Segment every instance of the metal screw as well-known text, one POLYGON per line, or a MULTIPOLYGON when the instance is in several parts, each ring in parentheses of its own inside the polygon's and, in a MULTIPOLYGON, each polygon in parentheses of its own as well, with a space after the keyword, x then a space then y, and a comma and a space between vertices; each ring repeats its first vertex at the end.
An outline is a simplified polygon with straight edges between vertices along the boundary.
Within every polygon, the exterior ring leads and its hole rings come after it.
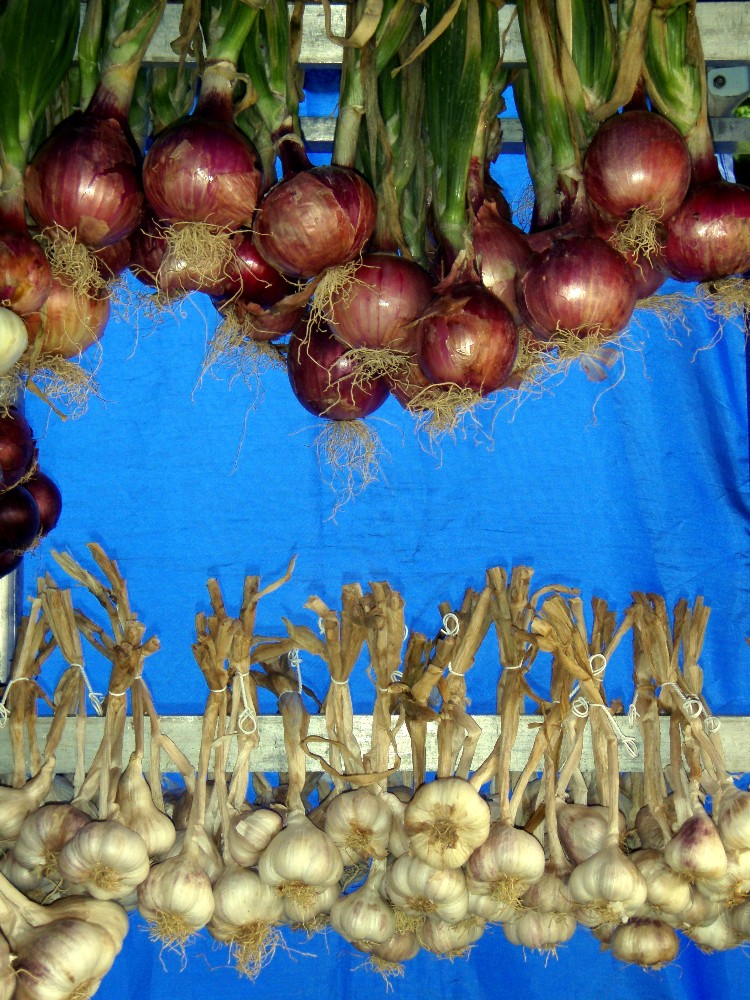
POLYGON ((727 82, 725 76, 721 74, 717 74, 713 79, 713 85, 715 89, 723 89, 727 82))

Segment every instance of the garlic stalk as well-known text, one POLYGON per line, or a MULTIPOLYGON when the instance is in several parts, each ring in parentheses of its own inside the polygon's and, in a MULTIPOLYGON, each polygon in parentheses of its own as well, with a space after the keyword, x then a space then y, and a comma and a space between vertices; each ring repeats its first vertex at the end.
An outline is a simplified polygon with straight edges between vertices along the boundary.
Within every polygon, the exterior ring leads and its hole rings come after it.
POLYGON ((260 878, 283 898, 288 919, 296 923, 306 923, 321 913, 322 897, 330 900, 330 890, 336 887, 343 872, 343 862, 339 850, 327 834, 315 826, 306 815, 301 793, 305 783, 305 760, 301 745, 306 735, 309 717, 298 691, 285 691, 279 695, 279 708, 283 718, 285 743, 288 765, 287 815, 286 826, 275 835, 263 852, 258 863, 260 878))
POLYGON ((48 755, 40 770, 20 787, 12 788, 0 785, 0 842, 12 842, 16 840, 25 818, 36 810, 43 802, 50 790, 54 776, 56 763, 54 755, 48 755))

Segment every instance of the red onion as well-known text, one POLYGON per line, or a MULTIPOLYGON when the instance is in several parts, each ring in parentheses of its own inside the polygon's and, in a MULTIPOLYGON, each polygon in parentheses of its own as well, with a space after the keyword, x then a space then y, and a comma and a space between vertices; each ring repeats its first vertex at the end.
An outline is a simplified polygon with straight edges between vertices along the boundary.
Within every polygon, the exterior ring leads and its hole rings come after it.
POLYGON ((0 578, 5 577, 18 568, 21 563, 24 553, 7 549, 0 552, 0 578))
POLYGON ((636 283, 632 271, 625 258, 597 236, 571 236, 555 240, 547 250, 534 255, 516 280, 519 304, 531 328, 541 336, 553 337, 557 333, 572 333, 582 338, 593 335, 605 338, 622 330, 630 320, 636 301, 636 283))
POLYGON ((76 113, 58 125, 36 153, 26 170, 26 198, 29 209, 40 227, 75 231, 76 240, 94 248, 100 248, 117 242, 127 236, 138 224, 143 213, 144 203, 141 185, 139 155, 126 124, 111 117, 100 117, 95 113, 76 113))
POLYGON ((412 353, 416 348, 416 332, 411 323, 422 314, 433 298, 433 282, 427 271, 413 261, 388 253, 366 254, 348 277, 346 284, 332 293, 330 308, 326 310, 326 317, 333 334, 349 348, 387 349, 398 352, 412 353))
POLYGON ((17 407, 10 407, 8 411, 0 417, 0 469, 2 473, 2 489, 9 489, 17 484, 29 471, 36 457, 36 444, 31 426, 17 407))
POLYGON ((297 301, 297 296, 289 296, 274 305, 266 307, 242 298, 215 303, 218 311, 238 325, 243 335, 254 341, 273 341, 291 332, 303 318, 306 307, 297 301))
POLYGON ((40 309, 44 303, 51 288, 52 276, 45 254, 36 241, 27 233, 10 230, 0 230, 0 303, 5 304, 16 313, 23 315, 40 309))
POLYGON ((36 470, 33 475, 24 482, 24 487, 31 495, 36 503, 39 514, 40 522, 39 532, 42 537, 46 536, 58 523, 62 510, 62 498, 59 488, 51 478, 40 470, 36 470))
POLYGON ((232 240, 237 257, 230 266, 230 275, 223 281, 222 294, 228 298, 236 296, 244 300, 248 300, 266 308, 272 306, 295 291, 295 286, 283 275, 266 261, 255 246, 251 232, 243 232, 235 235, 232 240))
POLYGON ((149 287, 156 287, 156 277, 167 249, 167 240, 164 230, 165 223, 158 221, 151 212, 147 212, 140 226, 136 228, 130 238, 131 248, 130 270, 137 279, 149 287))
POLYGON ((415 355, 408 358, 398 375, 391 374, 385 376, 390 392, 402 407, 409 408, 414 401, 419 395, 429 389, 438 389, 423 372, 415 355))
POLYGON ((38 508, 31 493, 22 486, 15 487, 0 493, 0 549, 23 550, 32 544, 39 533, 40 519, 38 508))
POLYGON ((518 349, 518 331, 510 311, 493 295, 479 284, 456 285, 436 298, 416 323, 419 340, 418 357, 421 368, 433 383, 447 383, 485 395, 502 387, 510 376, 518 349))
POLYGON ((679 207, 687 192, 691 175, 691 163, 688 148, 678 129, 664 117, 653 112, 639 109, 624 112, 605 121, 595 134, 587 150, 584 165, 584 182, 589 199, 601 213, 612 218, 624 218, 636 209, 645 208, 658 219, 667 220, 679 207))
POLYGON ((108 297, 98 297, 78 294, 72 287, 54 278, 51 292, 41 310, 24 317, 31 344, 41 338, 41 353, 58 355, 64 358, 74 358, 100 340, 104 333, 110 314, 110 301, 108 297))
POLYGON ((121 240, 98 250, 95 255, 97 269, 105 281, 118 276, 129 266, 131 259, 131 237, 125 237, 121 240))
MULTIPOLYGON (((633 250, 627 250, 617 246, 617 221, 605 219, 596 213, 591 214, 592 227, 595 234, 609 243, 624 256, 631 268, 636 282, 636 295, 639 300, 654 294, 666 280, 668 275, 664 258, 663 245, 650 254, 633 250)), ((659 225, 659 241, 666 241, 666 229, 659 225)))
POLYGON ((750 188, 722 181, 715 181, 694 187, 679 209, 667 223, 667 239, 664 252, 667 268, 676 278, 687 281, 707 281, 747 271, 750 267, 750 188))
POLYGON ((297 329, 290 339, 287 360, 290 383, 299 402, 311 413, 334 420, 351 420, 368 416, 384 403, 388 395, 388 387, 384 379, 374 379, 361 383, 357 379, 357 362, 349 356, 348 350, 327 329, 311 324, 307 331, 297 329))
POLYGON ((352 261, 361 253, 374 230, 376 215, 376 200, 371 188, 363 177, 354 170, 332 165, 311 168, 284 178, 267 192, 262 201, 254 224, 256 245, 263 256, 274 268, 291 278, 308 279, 328 268, 352 261))
POLYGON ((262 186, 262 174, 259 157, 254 147, 231 122, 231 105, 229 121, 220 114, 211 118, 210 107, 168 127, 156 137, 146 156, 143 167, 143 185, 149 205, 156 216, 170 222, 197 222, 228 229, 237 229, 251 224, 262 186))
POLYGON ((472 234, 472 242, 482 284, 507 306, 517 323, 520 319, 516 296, 515 284, 516 274, 527 264, 532 252, 526 235, 509 221, 502 218, 485 201, 476 214, 472 234))

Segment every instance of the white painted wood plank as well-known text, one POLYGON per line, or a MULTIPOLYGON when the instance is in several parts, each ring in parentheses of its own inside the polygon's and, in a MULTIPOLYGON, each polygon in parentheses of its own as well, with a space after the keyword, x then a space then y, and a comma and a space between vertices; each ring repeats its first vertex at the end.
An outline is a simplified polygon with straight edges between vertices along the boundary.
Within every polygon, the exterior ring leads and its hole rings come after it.
MULTIPOLYGON (((729 772, 750 773, 750 716, 722 716, 720 734, 729 772)), ((272 773, 286 770, 281 716, 259 716, 260 745, 251 757, 251 769, 272 773)), ((161 721, 164 734, 169 736, 195 766, 198 758, 201 724, 200 716, 164 716, 161 721)), ((539 721, 539 716, 522 716, 511 764, 513 771, 522 769, 528 757, 539 721)), ((499 732, 498 716, 476 716, 475 720, 483 731, 474 756, 474 766, 482 762, 491 752, 499 732)), ((58 750, 57 761, 59 773, 72 773, 75 768, 76 740, 75 721, 71 719, 58 750)), ((642 745, 639 732, 630 730, 627 717, 615 717, 623 734, 636 740, 638 753, 634 759, 622 748, 620 754, 620 765, 623 772, 643 771, 642 745)), ((103 729, 103 719, 92 717, 86 721, 86 764, 90 763, 100 742, 103 729)), ((372 721, 369 715, 356 715, 354 722, 354 732, 363 751, 369 750, 372 721)), ((403 771, 412 770, 411 751, 407 729, 403 727, 395 737, 403 771)), ((7 731, 0 730, 0 775, 11 770, 11 750, 7 731)), ((428 729, 428 770, 435 770, 437 761, 436 724, 429 724, 428 729)), ((668 716, 662 718, 662 747, 664 764, 668 763, 668 716)), ((324 717, 312 716, 309 733, 321 736, 325 735, 324 717)), ((587 734, 581 764, 583 771, 593 767, 590 742, 587 734)), ((38 729, 41 746, 49 724, 49 719, 40 719, 38 729)), ((128 724, 124 752, 129 753, 133 745, 132 727, 128 724)), ((321 768, 309 757, 306 765, 311 772, 321 768)), ((312 748, 325 756, 325 744, 312 748)), ((233 740, 229 755, 230 763, 234 758, 233 740)))

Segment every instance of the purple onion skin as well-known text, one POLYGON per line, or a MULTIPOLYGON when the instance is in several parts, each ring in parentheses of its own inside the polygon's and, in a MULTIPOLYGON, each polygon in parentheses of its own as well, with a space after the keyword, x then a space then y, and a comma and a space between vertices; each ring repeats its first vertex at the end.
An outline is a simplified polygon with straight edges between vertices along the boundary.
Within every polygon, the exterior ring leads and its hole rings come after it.
POLYGON ((347 263, 355 259, 364 249, 374 230, 376 218, 376 199, 367 181, 357 171, 331 165, 311 168, 283 179, 269 190, 261 202, 255 223, 255 243, 261 254, 274 268, 292 279, 310 279, 327 268, 347 263))
POLYGON ((38 469, 24 484, 24 488, 31 494, 37 506, 40 520, 39 534, 44 537, 56 527, 62 512, 62 495, 56 483, 47 475, 38 469))
POLYGON ((613 116, 601 125, 588 147, 584 164, 584 182, 589 199, 599 212, 610 218, 624 218, 637 208, 645 208, 664 221, 676 212, 687 194, 691 176, 691 161, 687 145, 676 127, 658 113, 638 109, 613 116))
POLYGON ((116 243, 100 249, 96 254, 96 266, 102 277, 106 280, 116 277, 124 272, 130 264, 132 252, 131 237, 126 237, 116 243))
POLYGON ((384 403, 388 395, 388 388, 384 379, 379 378, 360 385, 354 384, 357 362, 346 356, 348 350, 326 329, 315 327, 306 332, 297 330, 290 339, 287 359, 290 384, 301 405, 312 414, 335 420, 351 420, 368 416, 384 403))
POLYGON ((29 491, 22 486, 17 486, 0 494, 0 550, 23 550, 32 544, 38 536, 40 528, 40 516, 35 500, 29 491))
POLYGON ((12 230, 0 230, 0 303, 7 304, 8 308, 20 315, 25 315, 41 308, 44 304, 52 286, 52 277, 50 267, 42 249, 28 233, 16 232, 12 230))
POLYGON ((100 248, 116 243, 131 233, 140 222, 144 209, 140 162, 132 138, 116 119, 76 113, 58 125, 37 152, 26 170, 25 189, 29 210, 40 227, 59 227, 76 232, 76 240, 94 248, 100 248))
POLYGON ((16 407, 11 407, 6 414, 0 417, 0 471, 2 475, 0 490, 8 490, 15 486, 29 471, 36 457, 36 444, 32 429, 29 423, 16 407))
MULTIPOLYGON (((638 301, 653 294, 664 284, 668 275, 662 249, 647 256, 642 253, 627 252, 622 254, 630 266, 636 282, 636 293, 638 301)), ((610 243, 620 222, 605 219, 597 213, 592 213, 591 219, 593 231, 601 238, 610 243)), ((666 230, 660 226, 662 234, 660 238, 662 242, 666 239, 666 230)))
POLYGON ((328 316, 329 326, 336 337, 349 348, 386 349, 397 352, 412 353, 416 348, 415 330, 411 325, 425 310, 434 296, 432 279, 426 270, 413 261, 388 253, 365 254, 352 277, 353 284, 334 294, 332 307, 328 316))
POLYGON ((517 323, 521 319, 517 303, 515 280, 518 273, 530 259, 532 252, 525 234, 509 221, 499 216, 497 212, 485 203, 479 208, 472 231, 472 240, 482 284, 506 305, 517 323))
POLYGON ((238 296, 242 299, 250 301, 266 308, 271 307, 296 290, 295 286, 283 275, 266 261, 255 246, 251 232, 242 232, 233 237, 234 248, 237 256, 236 264, 229 277, 225 279, 220 293, 226 297, 238 296))
POLYGON ((543 337, 554 337, 557 332, 573 332, 582 338, 592 335, 606 337, 620 331, 627 325, 636 304, 636 282, 628 262, 605 241, 595 236, 572 236, 555 240, 545 251, 534 255, 517 279, 517 295, 524 318, 533 331, 543 337))
POLYGON ((143 185, 148 203, 154 215, 169 222, 194 222, 235 229, 250 225, 262 189, 263 179, 259 157, 253 145, 232 124, 195 115, 165 128, 155 139, 145 158, 143 169, 143 185))
POLYGON ((214 300, 217 311, 221 314, 228 310, 234 312, 237 319, 243 322, 243 328, 247 330, 247 339, 262 342, 271 342, 289 334, 303 319, 307 307, 283 299, 271 306, 265 307, 241 297, 226 301, 214 300))
POLYGON ((24 553, 6 549, 0 552, 0 578, 4 577, 8 575, 20 566, 24 553))
POLYGON ((130 269, 136 278, 144 284, 152 288, 156 288, 156 277, 166 252, 167 240, 163 230, 165 223, 157 222, 152 213, 147 212, 141 224, 133 233, 130 240, 131 246, 130 269))
POLYGON ((510 376, 518 350, 518 330, 510 312, 502 302, 480 285, 457 285, 436 298, 416 324, 419 338, 418 361, 424 373, 432 383, 449 383, 486 395, 504 386, 510 376))
POLYGON ((750 270, 750 188, 722 181, 717 181, 696 186, 690 192, 680 208, 667 223, 667 236, 664 255, 667 268, 675 278, 685 281, 709 281, 750 270))

